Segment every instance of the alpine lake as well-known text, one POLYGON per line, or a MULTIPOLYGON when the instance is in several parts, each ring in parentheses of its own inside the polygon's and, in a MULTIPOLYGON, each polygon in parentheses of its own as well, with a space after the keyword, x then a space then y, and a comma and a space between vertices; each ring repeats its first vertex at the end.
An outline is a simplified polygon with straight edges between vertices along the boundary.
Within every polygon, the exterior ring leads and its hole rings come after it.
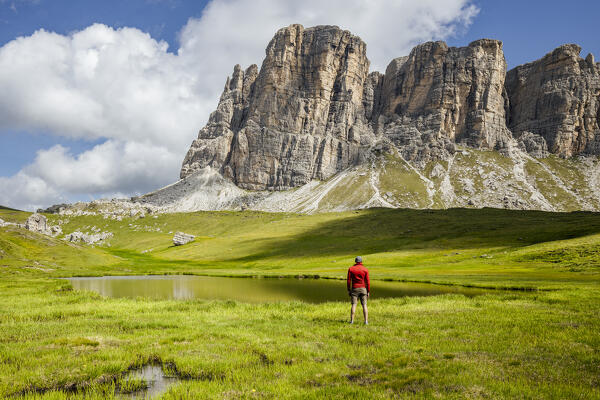
MULTIPOLYGON (((103 296, 117 298, 138 298, 187 300, 192 299, 235 301, 249 303, 264 303, 298 301, 310 303, 319 303, 348 300, 345 281, 333 279, 291 278, 249 278, 182 275, 150 275, 148 276, 124 276, 78 277, 68 279, 76 290, 93 291, 103 296)), ((388 298, 412 296, 430 296, 446 294, 462 294, 466 296, 473 296, 486 293, 484 289, 464 288, 466 287, 392 281, 371 281, 371 294, 373 298, 388 298)))

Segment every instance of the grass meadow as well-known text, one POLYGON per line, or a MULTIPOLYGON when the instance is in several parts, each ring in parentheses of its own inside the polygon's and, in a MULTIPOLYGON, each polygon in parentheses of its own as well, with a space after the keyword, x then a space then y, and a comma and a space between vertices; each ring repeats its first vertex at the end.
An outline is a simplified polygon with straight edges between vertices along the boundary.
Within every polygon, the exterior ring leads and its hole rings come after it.
MULTIPOLYGON (((126 371, 148 364, 161 365, 166 374, 181 378, 162 395, 163 399, 207 398, 222 399, 351 398, 472 398, 581 399, 600 398, 600 213, 552 213, 488 209, 414 210, 373 210, 307 215, 248 212, 205 212, 124 218, 121 222, 96 216, 71 217, 48 215, 52 224, 62 220, 64 232, 101 230, 115 233, 107 246, 76 245, 11 226, 0 229, 0 397, 42 399, 113 398, 144 383, 124 381, 126 371), (316 276, 342 279, 355 254, 363 256, 373 281, 369 326, 347 324, 350 305, 344 302, 309 304, 298 302, 251 304, 234 301, 115 299, 75 290, 60 277, 147 274, 197 274, 235 276, 316 276), (489 294, 473 297, 450 295, 377 300, 377 280, 388 279, 490 288, 489 294), (175 230, 197 235, 197 240, 185 246, 173 247, 171 240, 175 230)), ((29 214, 0 208, 0 219, 22 223, 29 214)))

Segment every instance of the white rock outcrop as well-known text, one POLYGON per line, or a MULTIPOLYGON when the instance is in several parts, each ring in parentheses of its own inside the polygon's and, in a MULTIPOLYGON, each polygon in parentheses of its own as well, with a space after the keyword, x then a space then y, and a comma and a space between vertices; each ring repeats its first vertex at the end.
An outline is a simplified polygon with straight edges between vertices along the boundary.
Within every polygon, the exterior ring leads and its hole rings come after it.
POLYGON ((99 243, 105 241, 113 236, 113 232, 103 232, 90 234, 88 233, 84 233, 79 231, 75 231, 65 236, 64 240, 74 243, 78 243, 82 242, 88 244, 94 244, 99 243))
POLYGON ((40 214, 34 213, 27 220, 25 225, 26 229, 33 232, 44 233, 48 232, 47 219, 46 217, 40 214))
POLYGON ((37 213, 33 213, 27 220, 25 224, 25 229, 34 232, 50 236, 56 236, 62 234, 62 229, 58 226, 49 226, 48 223, 47 218, 43 215, 37 213))
POLYGON ((173 242, 175 246, 178 246, 186 244, 194 240, 196 236, 180 232, 176 232, 173 238, 173 242))

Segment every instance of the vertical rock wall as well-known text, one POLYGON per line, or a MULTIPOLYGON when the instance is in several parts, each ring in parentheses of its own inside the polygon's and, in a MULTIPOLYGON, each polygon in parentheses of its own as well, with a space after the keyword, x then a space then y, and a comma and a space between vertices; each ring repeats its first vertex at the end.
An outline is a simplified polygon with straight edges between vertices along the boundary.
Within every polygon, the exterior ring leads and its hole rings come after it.
POLYGON ((584 153, 591 154, 600 154, 600 70, 591 53, 585 60, 579 56, 581 48, 573 43, 559 47, 539 60, 519 66, 508 72, 506 82, 509 100, 508 117, 507 121, 509 129, 518 137, 525 131, 538 135, 545 141, 550 152, 566 157, 584 153))
POLYGON ((465 47, 449 47, 443 42, 428 42, 415 47, 409 55, 392 60, 384 74, 370 73, 365 44, 359 37, 333 26, 320 26, 306 29, 300 25, 292 25, 278 31, 269 44, 260 71, 255 64, 243 71, 238 64, 227 82, 218 106, 186 155, 181 172, 181 179, 205 167, 212 167, 243 189, 260 190, 283 190, 300 186, 314 179, 325 180, 340 171, 369 159, 372 148, 395 149, 407 160, 423 163, 432 159, 444 159, 454 152, 456 144, 482 149, 503 150, 514 140, 512 130, 521 148, 536 157, 546 157, 550 152, 566 157, 582 153, 600 154, 600 69, 590 54, 585 60, 579 57, 580 48, 575 45, 561 46, 540 60, 516 68, 507 73, 501 41, 486 39, 477 40, 465 47))
POLYGON ((492 148, 504 147, 510 136, 505 126, 505 110, 504 81, 506 66, 501 41, 482 39, 461 48, 448 47, 444 42, 428 42, 414 48, 408 57, 401 57, 394 60, 387 67, 383 83, 381 115, 377 123, 386 136, 391 138, 406 159, 441 157, 447 149, 453 149, 452 143, 457 142, 477 148, 492 148))
POLYGON ((265 58, 259 74, 253 66, 243 73, 237 65, 232 77, 228 81, 218 107, 186 156, 181 173, 182 178, 207 165, 219 169, 239 186, 248 189, 285 189, 301 185, 315 178, 324 179, 359 161, 362 149, 372 143, 373 135, 366 122, 363 101, 363 89, 368 73, 369 63, 366 57, 366 46, 361 39, 336 27, 325 26, 305 29, 298 24, 279 30, 267 48, 265 58))
POLYGON ((249 189, 286 189, 304 184, 314 178, 324 179, 359 161, 361 148, 372 142, 372 135, 367 126, 362 102, 364 84, 368 74, 369 63, 366 57, 366 46, 361 39, 335 27, 328 26, 305 29, 299 25, 293 25, 279 31, 267 47, 266 56, 254 86, 246 118, 240 131, 234 136, 228 163, 224 168, 224 173, 240 186, 249 189))

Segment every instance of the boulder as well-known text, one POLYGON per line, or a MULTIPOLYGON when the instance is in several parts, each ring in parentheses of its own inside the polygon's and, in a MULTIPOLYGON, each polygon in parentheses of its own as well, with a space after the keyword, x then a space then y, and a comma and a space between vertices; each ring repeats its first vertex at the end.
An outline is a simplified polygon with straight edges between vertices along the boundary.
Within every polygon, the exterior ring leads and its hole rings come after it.
POLYGON ((52 226, 48 225, 47 218, 43 215, 37 213, 33 213, 27 220, 24 226, 27 230, 38 233, 50 236, 57 236, 62 234, 62 228, 59 226, 52 226))
POLYGON ((45 234, 49 234, 49 231, 47 223, 47 218, 41 214, 35 213, 26 220, 25 228, 30 231, 45 234))
POLYGON ((64 240, 71 242, 76 243, 82 242, 86 244, 94 244, 105 241, 107 239, 113 236, 112 232, 105 232, 95 233, 89 234, 78 231, 65 235, 64 240))
POLYGON ((173 238, 173 242, 175 246, 185 245, 186 244, 194 240, 196 236, 180 232, 176 232, 173 238))

